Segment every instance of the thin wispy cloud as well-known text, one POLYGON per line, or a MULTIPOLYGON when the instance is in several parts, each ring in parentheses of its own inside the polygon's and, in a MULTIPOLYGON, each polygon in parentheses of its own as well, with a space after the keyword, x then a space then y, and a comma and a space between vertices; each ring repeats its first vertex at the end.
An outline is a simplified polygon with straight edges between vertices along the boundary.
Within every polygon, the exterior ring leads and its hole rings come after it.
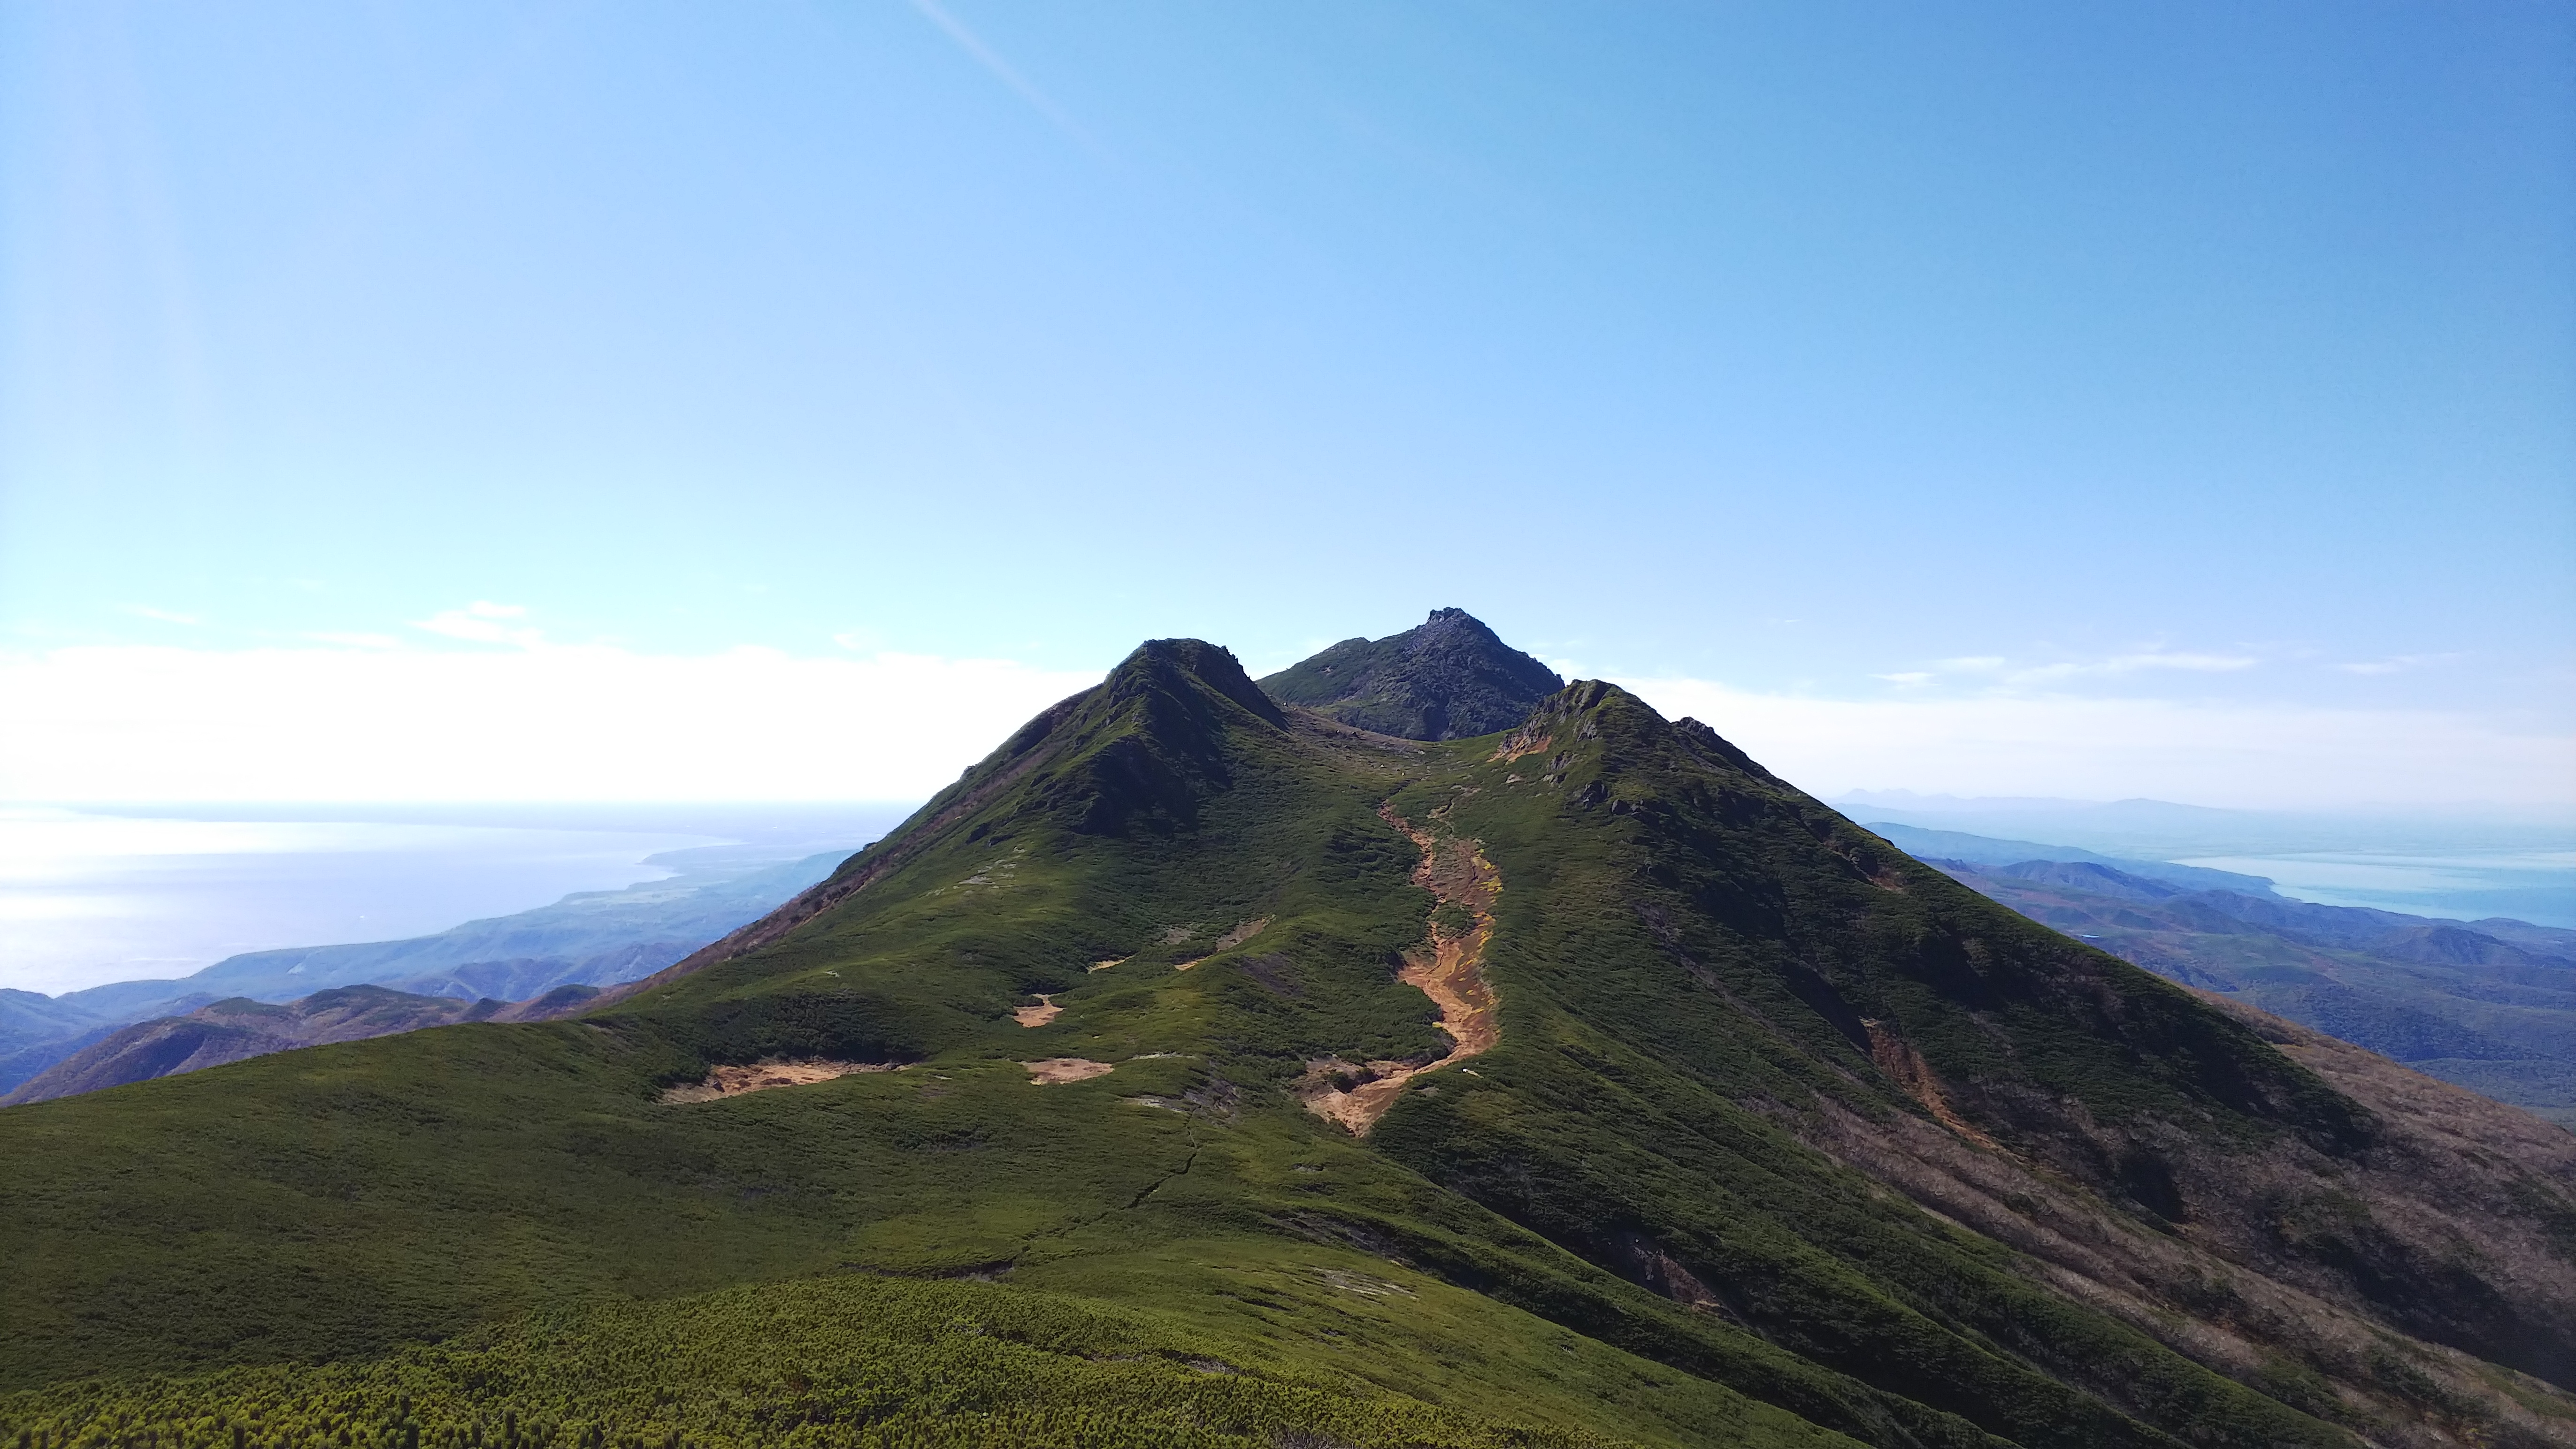
POLYGON ((1897 784, 1924 793, 2112 799, 2140 796, 2240 807, 2341 808, 2355 805, 2576 804, 2576 739, 2466 712, 2200 701, 1989 690, 1944 695, 1909 691, 1866 700, 1819 698, 1746 690, 1702 678, 1619 679, 1667 716, 1695 715, 1799 787, 1824 796, 1897 784))
POLYGON ((2159 671, 2207 674, 2233 674, 2255 669, 2263 662, 2253 655, 2146 648, 2097 658, 2024 663, 1999 655, 1960 656, 1938 660, 1926 668, 1875 674, 1870 677, 1900 685, 1920 687, 1949 677, 1996 688, 2017 689, 2091 679, 2111 679, 2159 671))
POLYGON ((2455 658, 2456 654, 2442 654, 2390 656, 2379 660, 2348 662, 2333 666, 2341 672, 2365 676, 2382 676, 2400 674, 2455 658))
POLYGON ((2156 651, 2120 655, 2098 660, 2060 662, 2012 671, 2008 676, 2015 684, 2091 676, 2120 676, 2146 671, 2177 671, 2199 673, 2231 673, 2253 668, 2260 662, 2251 656, 2156 651))
POLYGON ((1062 132, 1099 158, 1108 159, 1107 149, 1048 95, 990 47, 976 33, 934 0, 908 0, 911 6, 982 67, 1062 132))
POLYGON ((427 620, 415 622, 414 627, 430 633, 467 641, 510 645, 532 651, 545 645, 541 631, 531 627, 515 627, 509 622, 526 616, 525 606, 508 605, 478 600, 463 608, 441 611, 427 620))

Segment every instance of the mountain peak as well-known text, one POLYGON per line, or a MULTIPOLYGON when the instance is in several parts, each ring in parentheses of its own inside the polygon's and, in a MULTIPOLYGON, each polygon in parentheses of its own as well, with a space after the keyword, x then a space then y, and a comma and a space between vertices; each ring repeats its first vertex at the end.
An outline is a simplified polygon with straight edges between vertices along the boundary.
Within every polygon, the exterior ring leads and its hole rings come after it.
POLYGON ((1234 654, 1224 647, 1190 637, 1146 640, 1112 671, 1107 684, 1114 696, 1152 683, 1171 683, 1176 675, 1192 676, 1201 684, 1275 726, 1284 720, 1277 703, 1253 681, 1234 654))
POLYGON ((1564 687, 1564 681, 1538 660, 1507 645, 1490 628, 1460 607, 1432 609, 1422 625, 1384 639, 1348 639, 1259 682, 1271 698, 1317 710, 1342 722, 1379 733, 1424 740, 1464 738, 1512 728, 1540 702, 1564 687))

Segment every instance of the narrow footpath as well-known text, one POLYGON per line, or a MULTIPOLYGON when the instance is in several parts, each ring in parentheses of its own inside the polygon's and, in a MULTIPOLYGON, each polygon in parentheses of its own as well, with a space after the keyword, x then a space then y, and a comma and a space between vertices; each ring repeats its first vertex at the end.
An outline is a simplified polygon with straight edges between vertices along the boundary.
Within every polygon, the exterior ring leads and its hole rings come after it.
POLYGON ((1439 903, 1429 921, 1426 941, 1409 953, 1398 979, 1421 990, 1441 1011, 1440 1026, 1454 1042, 1446 1055, 1425 1065, 1383 1060, 1357 1068, 1338 1060, 1312 1064, 1297 1092, 1309 1110, 1338 1123, 1357 1136, 1365 1136, 1415 1078, 1491 1050, 1500 1041, 1494 996, 1480 969, 1493 929, 1493 907, 1501 888, 1498 872, 1473 838, 1441 837, 1434 828, 1416 827, 1382 805, 1379 816, 1414 841, 1423 854, 1412 881, 1433 893, 1439 903), (1471 923, 1464 931, 1444 924, 1441 908, 1454 905, 1467 913, 1471 923))

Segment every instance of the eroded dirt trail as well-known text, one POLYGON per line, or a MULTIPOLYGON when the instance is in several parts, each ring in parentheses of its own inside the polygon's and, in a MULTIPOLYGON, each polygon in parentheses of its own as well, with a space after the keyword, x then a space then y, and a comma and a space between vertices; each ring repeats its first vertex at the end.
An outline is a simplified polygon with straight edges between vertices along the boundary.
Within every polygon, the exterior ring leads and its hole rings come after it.
POLYGON ((1411 879, 1438 898, 1425 943, 1411 951, 1398 979, 1423 991, 1441 1010, 1440 1027, 1454 1039, 1450 1052, 1427 1065, 1384 1060, 1357 1067, 1336 1060, 1312 1064, 1298 1091, 1307 1108, 1364 1137, 1415 1078, 1490 1050, 1500 1041, 1494 995, 1480 968, 1493 930, 1493 908, 1500 891, 1499 874, 1474 839, 1440 835, 1434 828, 1417 827, 1382 806, 1380 816, 1414 841, 1424 854, 1411 879), (1445 916, 1452 905, 1465 912, 1470 923, 1462 929, 1445 916))

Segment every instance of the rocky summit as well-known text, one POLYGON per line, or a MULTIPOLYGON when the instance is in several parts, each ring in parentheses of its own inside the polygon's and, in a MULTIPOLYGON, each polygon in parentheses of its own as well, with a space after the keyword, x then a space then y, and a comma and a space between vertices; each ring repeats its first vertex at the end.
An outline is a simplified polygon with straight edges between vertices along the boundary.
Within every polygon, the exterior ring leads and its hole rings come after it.
POLYGON ((1359 728, 1408 739, 1438 741, 1476 736, 1514 727, 1543 699, 1565 685, 1561 677, 1531 656, 1511 648, 1482 623, 1458 608, 1441 608, 1415 629, 1377 640, 1350 638, 1259 682, 1264 692, 1285 703, 1307 707, 1359 728))
POLYGON ((1024 726, 900 828, 771 916, 564 1021, 471 1023, 292 1051, 0 1112, 0 1434, 28 1449, 459 1449, 930 1445, 1411 1445, 2190 1446, 2535 1445, 2576 1441, 2576 1137, 2259 1012, 2196 994, 2003 908, 1776 778, 1718 733, 1600 682, 1560 682, 1447 610, 1407 636, 1343 645, 1257 686, 1222 647, 1158 640, 1024 726))

